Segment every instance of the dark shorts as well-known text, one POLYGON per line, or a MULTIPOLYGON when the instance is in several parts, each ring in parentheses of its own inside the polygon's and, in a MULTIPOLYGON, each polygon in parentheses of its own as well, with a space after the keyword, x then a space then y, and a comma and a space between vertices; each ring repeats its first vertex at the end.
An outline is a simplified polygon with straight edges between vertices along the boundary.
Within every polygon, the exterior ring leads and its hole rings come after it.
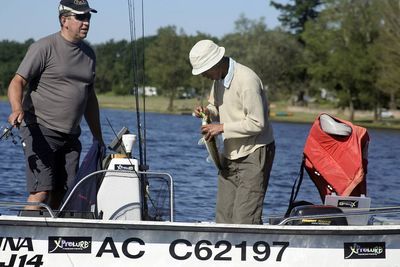
POLYGON ((79 166, 79 159, 81 151, 81 144, 79 140, 79 136, 67 134, 52 130, 37 124, 31 124, 24 126, 20 126, 20 133, 25 157, 26 167, 27 189, 29 193, 44 191, 54 191, 65 192, 72 182, 75 176, 79 166))

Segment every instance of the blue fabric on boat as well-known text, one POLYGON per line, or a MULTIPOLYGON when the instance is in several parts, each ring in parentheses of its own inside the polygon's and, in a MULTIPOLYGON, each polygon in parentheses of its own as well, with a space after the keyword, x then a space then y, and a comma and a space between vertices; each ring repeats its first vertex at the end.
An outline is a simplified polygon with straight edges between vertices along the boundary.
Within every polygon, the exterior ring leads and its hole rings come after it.
MULTIPOLYGON (((81 184, 74 193, 66 204, 64 208, 65 211, 94 212, 93 207, 95 207, 97 203, 97 192, 99 188, 103 174, 97 174, 88 179, 81 184)), ((104 144, 100 144, 96 139, 93 139, 93 143, 81 164, 77 173, 73 185, 68 187, 68 191, 65 195, 64 202, 76 184, 80 182, 84 177, 94 172, 102 169, 102 160, 104 159, 106 152, 106 148, 104 144)))

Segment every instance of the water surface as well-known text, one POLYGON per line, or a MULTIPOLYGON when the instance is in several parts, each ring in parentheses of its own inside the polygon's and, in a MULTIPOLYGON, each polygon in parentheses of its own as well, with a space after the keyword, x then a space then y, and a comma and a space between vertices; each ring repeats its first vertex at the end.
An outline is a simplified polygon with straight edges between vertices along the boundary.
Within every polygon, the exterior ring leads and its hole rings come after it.
MULTIPOLYGON (((147 163, 152 171, 168 172, 174 177, 175 185, 175 204, 176 210, 175 217, 176 221, 214 221, 214 211, 217 186, 216 178, 218 173, 212 164, 206 161, 207 154, 205 147, 198 145, 200 120, 191 116, 148 113, 146 117, 147 137, 147 163)), ((264 207, 264 221, 268 216, 285 213, 287 207, 291 189, 301 164, 303 147, 311 125, 307 124, 273 122, 276 144, 276 155, 264 207)), ((370 129, 369 162, 367 178, 368 188, 368 194, 372 199, 372 207, 400 205, 400 198, 398 194, 400 187, 400 131, 370 129)), ((20 144, 14 145, 10 140, 0 142, 0 153, 1 157, 0 168, 0 201, 25 201, 26 197, 25 186, 24 161, 20 144)), ((114 131, 118 132, 121 127, 126 126, 132 131, 136 133, 136 116, 133 112, 118 110, 102 109, 101 116, 104 138, 107 143, 112 141, 114 134, 106 119, 110 121, 114 131)), ((318 204, 321 202, 316 188, 306 174, 298 199, 305 200, 318 204)), ((83 122, 81 139, 83 146, 82 158, 92 143, 91 133, 83 122)), ((6 102, 0 102, 0 119, 3 125, 6 123, 10 108, 6 102)), ((138 157, 136 147, 134 153, 138 157)))

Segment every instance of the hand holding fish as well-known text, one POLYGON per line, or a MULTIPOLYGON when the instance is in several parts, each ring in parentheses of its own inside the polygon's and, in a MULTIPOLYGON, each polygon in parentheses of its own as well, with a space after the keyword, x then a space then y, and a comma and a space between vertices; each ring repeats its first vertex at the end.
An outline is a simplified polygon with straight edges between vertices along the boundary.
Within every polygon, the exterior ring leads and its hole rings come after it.
POLYGON ((202 118, 201 132, 203 136, 199 141, 199 144, 204 144, 206 147, 209 154, 208 159, 212 160, 217 168, 217 169, 222 170, 220 158, 216 142, 216 138, 215 138, 218 134, 223 132, 223 124, 212 124, 209 115, 209 110, 205 108, 201 107, 196 107, 194 111, 193 115, 197 117, 202 118))
POLYGON ((206 107, 198 106, 194 109, 194 116, 199 117, 197 118, 201 118, 208 117, 210 113, 208 109, 206 107))
POLYGON ((210 112, 208 109, 201 106, 199 106, 194 109, 194 116, 198 117, 203 119, 202 127, 201 128, 201 133, 203 134, 204 138, 206 141, 210 141, 212 137, 216 136, 224 131, 223 128, 223 124, 211 124, 210 116, 210 112))
POLYGON ((201 126, 201 132, 203 135, 206 141, 209 141, 213 136, 217 136, 219 134, 223 133, 223 124, 207 124, 201 126))

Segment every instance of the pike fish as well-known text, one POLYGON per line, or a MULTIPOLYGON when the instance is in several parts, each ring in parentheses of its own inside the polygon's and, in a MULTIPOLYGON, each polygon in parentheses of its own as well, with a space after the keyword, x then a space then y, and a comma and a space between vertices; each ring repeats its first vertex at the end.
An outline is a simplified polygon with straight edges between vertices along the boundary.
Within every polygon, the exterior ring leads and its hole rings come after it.
MULTIPOLYGON (((213 136, 210 140, 206 141, 204 135, 199 141, 199 145, 205 145, 209 155, 207 159, 207 161, 213 161, 215 165, 218 170, 221 170, 222 168, 220 157, 216 141, 216 138, 213 136)), ((211 121, 208 116, 207 116, 203 113, 201 114, 202 118, 202 125, 206 125, 210 123, 211 123, 211 121)))

